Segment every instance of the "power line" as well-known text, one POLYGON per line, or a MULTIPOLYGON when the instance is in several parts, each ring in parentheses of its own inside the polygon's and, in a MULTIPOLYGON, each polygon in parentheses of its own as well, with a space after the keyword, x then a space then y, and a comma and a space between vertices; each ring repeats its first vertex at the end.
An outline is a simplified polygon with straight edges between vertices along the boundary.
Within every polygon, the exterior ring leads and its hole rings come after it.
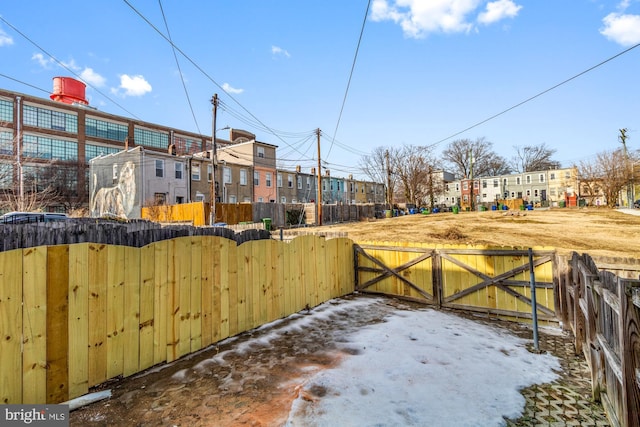
MULTIPOLYGON (((179 61, 172 43, 172 51, 173 55, 178 71, 188 104, 198 133, 202 134, 199 127, 192 104, 189 95, 184 79, 182 71, 180 65, 179 61)), ((162 4, 162 0, 158 0, 159 5, 165 25, 166 30, 169 38, 171 41, 171 36, 168 24, 162 4)))
MULTIPOLYGON (((367 19, 369 9, 371 4, 371 0, 369 0, 367 6, 364 17, 354 57, 351 68, 347 85, 335 129, 333 135, 334 139, 337 134, 338 128, 340 123, 347 97, 353 75, 357 59, 358 54, 364 31, 367 19)), ((326 156, 329 156, 333 147, 333 138, 330 146, 326 156)))
POLYGON ((502 115, 535 99, 569 82, 589 72, 638 47, 640 43, 638 43, 623 51, 567 79, 555 85, 508 108, 481 121, 477 123, 438 141, 430 145, 429 147, 433 147, 445 141, 461 134, 481 125, 502 115))
POLYGON ((45 93, 50 94, 50 91, 41 88, 36 86, 17 79, 11 77, 4 74, 0 73, 0 77, 4 77, 5 78, 16 82, 30 87, 37 90, 41 91, 45 93))
MULTIPOLYGON (((68 71, 82 81, 82 77, 44 49, 19 30, 5 19, 4 17, 0 15, 0 19, 7 25, 15 31, 29 42, 48 56, 53 60, 60 66, 68 71)), ((129 114, 136 119, 141 120, 141 119, 105 94, 97 88, 88 82, 84 82, 89 86, 95 90, 98 93, 129 114)))
POLYGON ((285 141, 279 135, 272 131, 270 127, 269 127, 260 120, 229 93, 189 56, 177 46, 140 12, 127 0, 123 0, 132 10, 177 51, 200 72, 223 92, 241 108, 255 120, 259 123, 270 133, 280 140, 286 145, 290 145, 285 141))

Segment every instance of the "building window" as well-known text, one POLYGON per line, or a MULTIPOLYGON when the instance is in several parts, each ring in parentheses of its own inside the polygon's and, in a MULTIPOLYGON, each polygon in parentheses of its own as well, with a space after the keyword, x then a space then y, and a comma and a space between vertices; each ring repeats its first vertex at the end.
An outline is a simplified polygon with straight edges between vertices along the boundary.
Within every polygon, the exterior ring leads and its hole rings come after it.
POLYGON ((463 190, 468 190, 468 182, 466 181, 464 182, 463 183, 463 190))
MULTIPOLYGON (((254 186, 259 186, 260 184, 259 173, 258 171, 254 171, 254 186)), ((263 201, 261 200, 260 200, 258 201, 263 201)))
POLYGON ((516 179, 516 185, 521 185, 521 179, 522 178, 518 177, 516 179))
POLYGON ((257 146, 257 157, 262 158, 266 157, 265 156, 265 152, 264 147, 257 146))
POLYGON ((229 197, 229 203, 233 203, 233 204, 237 203, 237 196, 235 195, 231 195, 227 196, 229 197))
POLYGON ((136 127, 134 130, 134 141, 136 145, 140 145, 154 148, 163 149, 167 149, 169 145, 169 134, 165 132, 160 132, 136 127))
POLYGON ((2 131, 0 134, 0 154, 9 155, 13 154, 13 132, 2 131))
POLYGON ((32 135, 23 135, 23 156, 36 158, 69 161, 77 160, 78 144, 74 141, 70 141, 32 135))
POLYGON ((282 175, 281 173, 277 173, 277 186, 278 188, 282 188, 283 184, 282 175))
POLYGON ((538 189, 534 189, 534 197, 538 197, 539 193, 538 195, 538 189))
POLYGON ((207 164, 207 181, 210 183, 212 181, 212 177, 213 165, 209 164, 207 164))
POLYGON ((247 170, 245 169, 241 169, 240 172, 240 185, 247 185, 247 170))
POLYGON ((474 181, 473 184, 473 188, 477 190, 479 187, 479 183, 478 181, 474 181))
POLYGON ((85 147, 85 159, 87 163, 92 159, 99 156, 104 155, 113 154, 121 151, 120 148, 114 147, 101 146, 86 144, 85 147))
POLYGON ((488 181, 484 180, 482 182, 482 188, 487 188, 487 182, 488 181))
POLYGON ((455 190, 456 192, 460 191, 459 184, 460 183, 456 183, 455 186, 455 190))
POLYGON ((494 188, 498 188, 499 184, 499 180, 498 179, 494 179, 493 182, 493 186, 494 188))
POLYGON ((307 189, 310 189, 310 177, 306 177, 306 183, 307 189))
POLYGON ((265 175, 265 179, 266 187, 271 187, 272 185, 272 174, 268 172, 265 175))
POLYGON ((164 160, 155 160, 155 176, 158 177, 164 177, 164 160))
POLYGON ((508 181, 508 180, 509 179, 505 178, 503 180, 503 184, 506 188, 508 181))
POLYGON ((531 183, 531 177, 532 176, 528 175, 526 177, 526 183, 529 184, 531 183))
POLYGON ((509 193, 508 192, 504 192, 503 198, 504 197, 506 200, 509 196, 509 193))
POLYGON ((515 198, 515 192, 512 191, 511 194, 511 198, 515 198))
POLYGON ((230 167, 224 167, 223 170, 223 184, 228 184, 232 183, 232 171, 230 167))
POLYGON ((284 196, 282 196, 280 202, 283 204, 287 203, 286 202, 286 197, 284 196))
POLYGON ((526 196, 529 197, 531 196, 531 190, 529 189, 527 190, 526 191, 526 196))
POLYGON ((182 196, 176 196, 176 204, 183 204, 184 202, 184 197, 182 196))
POLYGON ((545 175, 543 174, 539 174, 539 181, 540 183, 544 183, 545 181, 545 175))
POLYGON ((262 197, 258 197, 258 200, 256 200, 260 203, 263 203, 264 202, 264 198, 262 197))
POLYGON ((302 189, 303 187, 302 181, 302 177, 301 176, 297 176, 297 187, 298 189, 302 189))
POLYGON ((197 192, 195 197, 195 201, 198 202, 203 202, 205 199, 205 195, 203 193, 197 192))
POLYGON ((183 179, 183 175, 184 165, 185 164, 176 162, 175 165, 175 178, 181 180, 183 179))
POLYGON ((292 175, 288 175, 287 177, 288 181, 288 188, 293 188, 293 179, 292 175))
POLYGON ((193 164, 192 167, 191 177, 193 181, 200 181, 200 165, 198 164, 193 164))
POLYGON ((4 100, 0 99, 0 121, 8 122, 12 123, 13 121, 13 103, 12 101, 4 100))
POLYGON ((88 136, 112 140, 115 141, 124 142, 128 135, 128 126, 123 124, 114 123, 87 117, 85 121, 85 135, 88 136))
POLYGON ((555 173, 551 172, 553 173, 550 173, 550 180, 555 180, 555 173))
POLYGON ((78 129, 77 122, 77 116, 58 111, 35 107, 30 105, 23 105, 23 121, 25 125, 30 126, 54 130, 58 130, 76 134, 78 129))

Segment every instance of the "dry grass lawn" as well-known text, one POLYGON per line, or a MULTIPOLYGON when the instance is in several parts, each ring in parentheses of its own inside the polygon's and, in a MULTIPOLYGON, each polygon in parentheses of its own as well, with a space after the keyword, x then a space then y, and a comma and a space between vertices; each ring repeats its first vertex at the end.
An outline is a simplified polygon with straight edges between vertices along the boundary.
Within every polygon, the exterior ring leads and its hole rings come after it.
POLYGON ((485 245, 503 247, 537 247, 542 246, 555 248, 562 253, 568 253, 572 251, 586 252, 594 256, 640 258, 640 216, 632 215, 605 208, 565 208, 527 211, 497 211, 449 213, 442 213, 425 215, 419 214, 319 227, 323 231, 348 232, 348 237, 356 241, 397 241, 420 242, 438 244, 454 244, 485 245))

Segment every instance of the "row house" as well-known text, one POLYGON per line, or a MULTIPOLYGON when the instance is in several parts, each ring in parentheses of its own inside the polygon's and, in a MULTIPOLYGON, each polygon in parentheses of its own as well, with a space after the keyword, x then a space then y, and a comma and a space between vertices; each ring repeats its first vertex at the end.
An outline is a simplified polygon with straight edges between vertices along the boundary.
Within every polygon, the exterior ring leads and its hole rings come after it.
POLYGON ((310 203, 315 202, 317 195, 317 177, 315 174, 315 168, 311 168, 310 173, 302 172, 301 167, 297 166, 295 171, 281 170, 277 170, 277 178, 278 200, 281 203, 310 203))
POLYGON ((443 191, 437 199, 437 205, 449 207, 455 205, 465 208, 474 206, 495 204, 502 200, 516 200, 521 199, 525 203, 530 203, 541 206, 578 206, 578 177, 576 168, 565 168, 552 170, 528 172, 490 177, 457 180, 444 183, 443 191))

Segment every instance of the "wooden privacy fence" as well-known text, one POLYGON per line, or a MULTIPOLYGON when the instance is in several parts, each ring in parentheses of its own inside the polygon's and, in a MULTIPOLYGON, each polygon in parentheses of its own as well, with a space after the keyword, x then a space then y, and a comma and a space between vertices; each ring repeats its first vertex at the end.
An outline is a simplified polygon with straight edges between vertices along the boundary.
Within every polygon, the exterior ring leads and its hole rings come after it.
MULTIPOLYGON (((434 247, 433 245, 390 242, 362 242, 355 246, 356 278, 356 290, 407 297, 437 306, 475 311, 499 315, 514 319, 532 319, 529 260, 527 250, 510 250, 449 245, 434 247)), ((554 293, 554 250, 540 248, 533 251, 538 320, 557 322, 555 314, 556 304, 554 293)))
POLYGON ((257 240, 237 245, 235 241, 216 236, 188 236, 153 243, 141 248, 92 243, 36 247, 0 252, 0 403, 57 403, 85 394, 92 387, 114 377, 131 375, 157 364, 171 361, 221 340, 328 300, 354 292, 352 241, 344 238, 328 240, 314 236, 302 236, 288 243, 271 240, 257 240))
MULTIPOLYGON (((562 263, 558 292, 562 300, 561 318, 574 332, 576 352, 583 353, 590 367, 593 398, 602 402, 612 423, 619 426, 632 427, 640 427, 640 280, 622 278, 609 271, 600 271, 590 256, 574 253, 571 259, 562 263)), ((617 270, 626 269, 621 265, 617 270)))

